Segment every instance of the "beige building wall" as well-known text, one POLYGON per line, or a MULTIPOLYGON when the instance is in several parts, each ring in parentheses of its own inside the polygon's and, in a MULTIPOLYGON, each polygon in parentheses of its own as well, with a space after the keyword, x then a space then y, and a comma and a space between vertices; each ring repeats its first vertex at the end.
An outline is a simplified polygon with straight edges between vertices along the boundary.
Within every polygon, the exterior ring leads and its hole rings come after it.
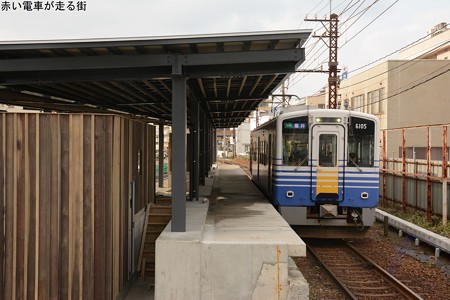
POLYGON ((341 104, 340 108, 344 109, 344 103, 347 102, 349 110, 371 113, 379 117, 381 123, 381 128, 384 129, 388 126, 386 117, 387 105, 387 101, 384 99, 388 90, 388 85, 389 67, 387 63, 382 63, 364 72, 351 77, 345 80, 341 81, 338 94, 340 94, 341 104))
POLYGON ((317 95, 305 97, 305 104, 311 106, 316 106, 320 108, 326 108, 326 101, 325 94, 319 94, 321 95, 317 95))
MULTIPOLYGON (((362 73, 341 82, 339 93, 343 102, 348 101, 350 110, 360 111, 375 114, 381 119, 381 129, 392 129, 408 127, 444 124, 450 123, 450 71, 450 61, 426 59, 428 60, 393 60, 382 63, 362 73)), ((416 129, 407 131, 407 147, 426 147, 427 134, 425 129, 416 129)), ((388 155, 397 156, 402 144, 401 130, 388 133, 388 155)), ((431 147, 442 147, 442 132, 441 128, 431 130, 431 147)))

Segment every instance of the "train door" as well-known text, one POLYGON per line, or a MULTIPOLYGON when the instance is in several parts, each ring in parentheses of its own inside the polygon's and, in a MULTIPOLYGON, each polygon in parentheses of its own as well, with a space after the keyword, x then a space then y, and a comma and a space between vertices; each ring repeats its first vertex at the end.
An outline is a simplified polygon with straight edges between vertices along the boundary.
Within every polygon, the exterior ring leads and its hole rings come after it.
POLYGON ((268 137, 268 162, 267 160, 268 166, 268 192, 271 196, 272 194, 272 155, 272 134, 269 134, 268 137))
POLYGON ((344 129, 342 126, 334 125, 315 125, 313 128, 313 145, 312 149, 313 171, 312 181, 313 180, 311 197, 313 201, 328 202, 343 201, 343 182, 339 183, 339 170, 343 171, 344 155, 344 129))
POLYGON ((258 135, 257 142, 257 180, 259 183, 260 179, 260 171, 261 155, 261 151, 260 138, 258 135))

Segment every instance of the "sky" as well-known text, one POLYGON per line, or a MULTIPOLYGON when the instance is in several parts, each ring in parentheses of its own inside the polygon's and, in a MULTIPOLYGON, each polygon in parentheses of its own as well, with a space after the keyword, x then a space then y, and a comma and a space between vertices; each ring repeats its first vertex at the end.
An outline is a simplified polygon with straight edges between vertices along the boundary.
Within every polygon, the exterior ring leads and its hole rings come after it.
MULTIPOLYGON (((347 67, 351 75, 351 71, 374 61, 426 35, 431 28, 441 22, 450 23, 450 6, 448 0, 256 0, 126 0, 42 1, 43 10, 35 10, 36 1, 31 0, 32 11, 25 11, 27 1, 1 0, 0 5, 0 43, 11 41, 106 38, 141 37, 263 31, 302 29, 311 29, 320 34, 324 31, 322 23, 305 21, 305 17, 329 18, 330 11, 339 15, 340 32, 338 56, 339 68, 347 67), (57 2, 63 3, 64 11, 57 10, 57 2)), ((297 73, 289 79, 286 93, 296 95, 301 98, 313 94, 327 83, 327 74, 309 73, 297 73)), ((327 68, 327 53, 324 42, 312 37, 306 44, 306 60, 299 69, 327 68)), ((389 59, 396 59, 394 54, 389 59)))

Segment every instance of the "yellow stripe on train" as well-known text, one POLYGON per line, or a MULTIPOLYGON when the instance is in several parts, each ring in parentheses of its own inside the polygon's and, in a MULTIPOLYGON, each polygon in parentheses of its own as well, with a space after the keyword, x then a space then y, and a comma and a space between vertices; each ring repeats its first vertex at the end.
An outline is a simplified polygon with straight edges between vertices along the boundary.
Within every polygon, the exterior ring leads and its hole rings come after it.
POLYGON ((333 193, 338 194, 338 184, 339 186, 338 177, 338 171, 334 171, 330 170, 325 171, 317 170, 316 181, 316 195, 318 195, 322 193, 333 193))

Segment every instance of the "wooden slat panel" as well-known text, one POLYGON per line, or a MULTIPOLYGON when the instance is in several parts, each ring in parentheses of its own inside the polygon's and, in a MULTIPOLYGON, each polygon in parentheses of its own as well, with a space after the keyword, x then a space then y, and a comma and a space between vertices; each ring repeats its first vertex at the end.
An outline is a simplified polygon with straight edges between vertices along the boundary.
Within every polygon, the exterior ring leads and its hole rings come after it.
POLYGON ((16 237, 15 255, 16 283, 15 299, 24 299, 24 267, 25 226, 25 115, 19 114, 17 117, 17 135, 15 144, 16 164, 15 184, 16 192, 16 213, 15 222, 16 229, 14 233, 16 237))
POLYGON ((50 229, 50 220, 49 216, 50 202, 50 186, 51 180, 49 180, 51 173, 52 158, 51 147, 51 115, 44 115, 40 117, 39 140, 40 147, 39 154, 39 205, 37 209, 39 210, 39 230, 38 234, 39 244, 39 252, 38 256, 39 260, 38 265, 38 299, 47 299, 49 295, 48 285, 49 287, 50 249, 50 242, 48 233, 50 229))
POLYGON ((121 270, 119 278, 120 282, 120 289, 121 291, 127 279, 127 226, 128 222, 127 215, 127 205, 128 201, 124 201, 124 199, 128 199, 128 181, 127 156, 126 152, 128 148, 128 119, 121 119, 121 141, 120 145, 121 149, 121 158, 120 162, 121 166, 121 171, 120 173, 121 179, 120 183, 121 187, 121 197, 122 201, 120 201, 120 221, 121 219, 120 228, 120 266, 121 270))
POLYGON ((13 299, 13 291, 14 285, 12 280, 16 279, 12 276, 13 272, 13 230, 14 214, 13 207, 15 190, 14 189, 14 151, 15 153, 14 144, 14 139, 15 125, 14 115, 6 115, 6 130, 5 169, 6 173, 5 178, 5 190, 6 194, 5 201, 5 275, 5 299, 13 299))
POLYGON ((105 129, 104 122, 104 118, 97 116, 95 118, 95 142, 94 149, 95 153, 94 160, 94 188, 95 192, 94 213, 94 267, 95 271, 94 278, 94 299, 105 299, 105 293, 106 283, 105 280, 105 267, 106 263, 105 256, 105 187, 105 173, 106 169, 103 157, 104 153, 105 137, 103 133, 105 129))
POLYGON ((112 198, 113 200, 112 188, 114 184, 112 181, 112 174, 113 170, 112 166, 113 156, 113 140, 112 136, 113 128, 113 116, 105 116, 105 129, 104 133, 105 137, 104 151, 103 153, 104 157, 105 173, 104 172, 105 180, 105 218, 105 257, 106 261, 105 268, 105 299, 113 299, 112 290, 112 280, 113 276, 112 261, 113 258, 112 253, 113 240, 112 235, 113 222, 112 215, 112 198))
POLYGON ((121 162, 124 166, 123 180, 122 183, 124 187, 124 196, 127 201, 124 201, 123 214, 123 236, 124 234, 123 243, 123 280, 125 283, 128 279, 128 271, 129 261, 128 257, 129 231, 130 222, 129 215, 129 195, 130 191, 129 189, 131 180, 130 169, 131 162, 130 153, 130 145, 132 141, 132 137, 130 133, 132 125, 130 121, 127 119, 123 121, 125 121, 124 139, 123 149, 124 155, 124 160, 121 162))
POLYGON ((5 151, 4 149, 5 145, 5 125, 6 121, 5 114, 0 114, 0 189, 0 250, 0 298, 5 299, 5 291, 4 282, 5 278, 3 270, 4 270, 4 260, 5 256, 4 247, 5 239, 4 234, 4 230, 5 196, 5 178, 4 173, 6 168, 5 167, 4 155, 5 151))
POLYGON ((29 139, 28 117, 29 116, 25 115, 24 122, 24 142, 23 146, 24 156, 24 176, 22 179, 24 183, 24 224, 23 222, 24 230, 24 236, 23 234, 24 242, 24 254, 22 259, 24 268, 23 279, 24 286, 23 287, 23 298, 26 299, 27 295, 27 291, 28 285, 27 281, 28 273, 28 262, 29 240, 29 233, 30 225, 29 227, 30 215, 30 202, 29 204, 30 197, 30 193, 29 188, 30 184, 29 173, 30 168, 29 163, 28 143, 29 139))
POLYGON ((50 146, 51 155, 50 160, 51 158, 50 178, 45 179, 50 182, 49 193, 50 197, 49 206, 49 230, 46 235, 49 235, 49 250, 50 254, 49 261, 49 298, 54 299, 59 298, 59 278, 58 269, 60 250, 59 234, 60 224, 60 201, 61 159, 60 150, 61 146, 60 141, 60 132, 59 121, 60 115, 50 117, 50 146))
POLYGON ((35 286, 36 256, 36 213, 37 191, 37 186, 36 173, 38 160, 37 159, 37 146, 38 148, 37 139, 37 116, 34 114, 28 114, 28 124, 27 128, 28 136, 27 150, 28 156, 28 193, 29 197, 28 202, 28 211, 27 215, 28 223, 28 233, 27 238, 28 240, 26 248, 28 249, 26 260, 27 258, 26 287, 26 299, 35 299, 35 286))
POLYGON ((128 278, 129 244, 129 185, 132 180, 137 180, 136 211, 153 196, 153 173, 150 166, 153 162, 154 129, 143 123, 116 116, 97 115, 37 114, 0 114, 0 234, 0 271, 0 299, 67 299, 71 298, 98 299, 114 299, 122 291, 128 278), (137 154, 141 148, 141 175, 137 170, 137 154))
POLYGON ((70 153, 69 148, 69 142, 71 138, 69 132, 69 115, 60 115, 60 157, 61 179, 60 194, 61 192, 60 210, 60 219, 59 242, 60 253, 59 258, 59 272, 60 276, 59 281, 59 291, 60 299, 68 299, 69 291, 68 281, 69 281, 69 262, 69 183, 70 185, 69 176, 70 169, 69 162, 69 157, 70 153))
POLYGON ((120 182, 120 166, 121 158, 120 154, 121 148, 121 120, 118 116, 114 117, 113 140, 113 161, 112 168, 113 166, 112 177, 112 195, 113 231, 113 275, 113 295, 117 295, 120 290, 119 280, 120 268, 120 242, 119 244, 120 236, 120 206, 121 184, 114 184, 120 182))
POLYGON ((84 223, 83 230, 83 299, 94 299, 94 250, 93 215, 93 203, 94 199, 93 194, 93 152, 94 136, 93 125, 94 117, 92 116, 85 116, 83 122, 84 122, 83 143, 83 158, 84 162, 83 167, 83 196, 84 200, 83 213, 83 221, 84 223))
POLYGON ((69 151, 70 151, 69 160, 70 171, 69 172, 69 215, 69 287, 72 299, 77 299, 81 298, 82 292, 82 270, 83 258, 82 254, 83 244, 83 189, 82 185, 83 181, 83 144, 81 143, 83 134, 83 115, 71 115, 69 121, 70 142, 69 151))

